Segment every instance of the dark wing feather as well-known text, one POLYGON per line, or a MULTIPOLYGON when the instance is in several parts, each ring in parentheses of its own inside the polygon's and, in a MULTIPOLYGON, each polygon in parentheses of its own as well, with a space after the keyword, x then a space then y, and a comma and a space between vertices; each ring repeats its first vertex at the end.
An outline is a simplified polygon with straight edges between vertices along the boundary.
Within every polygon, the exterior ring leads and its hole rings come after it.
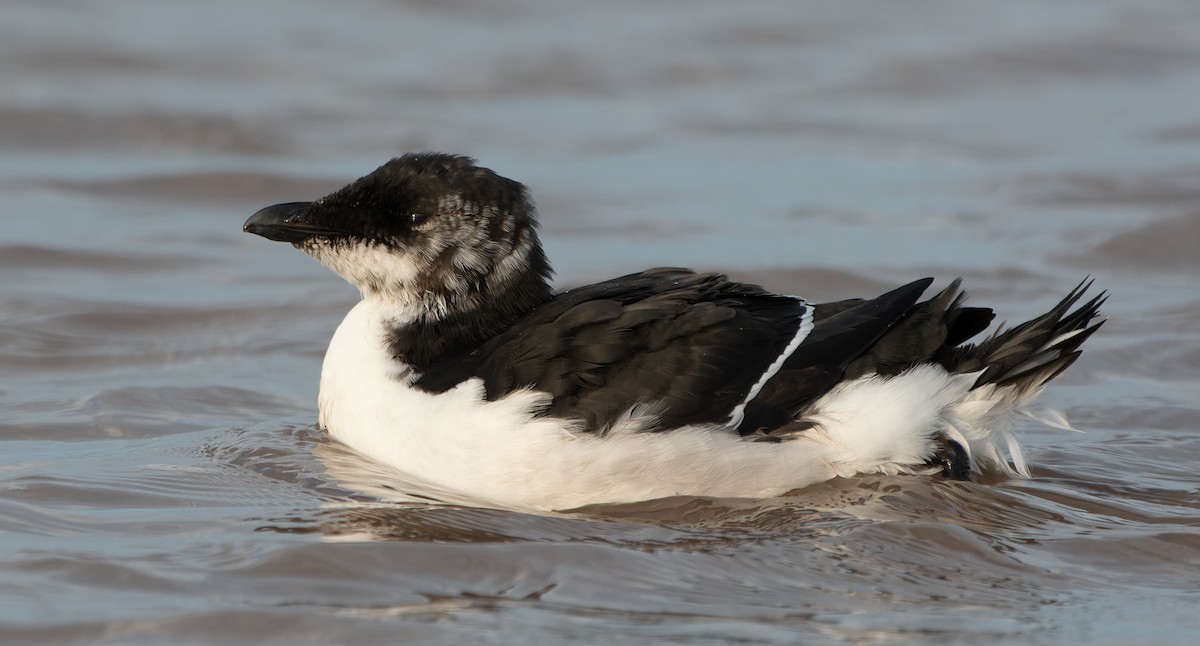
POLYGON ((657 404, 662 428, 701 423, 726 423, 737 405, 744 401, 757 381, 793 340, 809 307, 798 299, 771 294, 756 286, 731 282, 719 274, 699 274, 677 269, 655 269, 561 293, 509 329, 458 360, 429 368, 414 385, 432 391, 443 391, 470 377, 482 378, 489 399, 498 399, 518 388, 531 387, 554 396, 547 414, 582 419, 589 430, 600 432, 631 407, 640 403, 657 404))
MULTIPOLYGON (((913 306, 932 280, 926 277, 870 300, 852 300, 816 306, 814 329, 791 355, 779 371, 747 407, 739 432, 744 435, 762 431, 769 432, 792 422, 799 412, 845 378, 850 378, 856 364, 869 364, 871 372, 885 360, 878 355, 891 355, 890 343, 884 348, 878 347, 884 336, 892 336, 891 330, 901 327, 901 322, 912 322, 911 314, 919 310, 913 306)), ((900 344, 913 342, 915 335, 905 334, 900 344)))
MULTIPOLYGON (((962 290, 960 277, 931 299, 915 305, 869 349, 847 366, 844 378, 853 379, 870 374, 895 375, 917 364, 931 361, 946 348, 957 346, 985 329, 994 317, 992 310, 985 308, 963 307, 966 296, 962 290)), ((818 314, 824 307, 818 306, 818 314)))

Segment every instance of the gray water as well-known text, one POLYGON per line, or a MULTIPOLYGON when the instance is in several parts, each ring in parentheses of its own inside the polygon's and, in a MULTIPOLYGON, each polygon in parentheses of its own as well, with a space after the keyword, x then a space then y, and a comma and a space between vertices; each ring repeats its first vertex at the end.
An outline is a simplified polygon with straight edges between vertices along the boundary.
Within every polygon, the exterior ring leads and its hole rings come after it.
POLYGON ((1189 0, 942 2, 386 2, 381 0, 177 3, 8 0, 0 9, 0 584, 0 641, 7 643, 687 643, 1191 644, 1200 625, 1200 402, 1200 7, 1189 0), (265 204, 316 198, 407 150, 462 152, 530 186, 541 207, 544 241, 564 287, 661 264, 713 269, 816 300, 875 294, 918 276, 963 277, 973 299, 1015 322, 1040 313, 1087 274, 1111 292, 1108 323, 1043 398, 1086 433, 1019 427, 1034 478, 967 484, 907 476, 841 479, 770 501, 676 499, 548 516, 382 503, 331 475, 349 456, 315 429, 315 396, 324 344, 357 294, 304 255, 239 232, 245 217, 265 204))

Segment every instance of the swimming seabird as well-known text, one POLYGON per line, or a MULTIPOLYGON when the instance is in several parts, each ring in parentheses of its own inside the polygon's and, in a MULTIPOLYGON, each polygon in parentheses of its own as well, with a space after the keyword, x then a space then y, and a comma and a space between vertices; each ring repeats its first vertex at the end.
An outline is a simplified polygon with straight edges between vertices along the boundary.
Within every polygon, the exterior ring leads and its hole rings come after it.
POLYGON ((1087 280, 1040 317, 969 344, 994 318, 990 308, 966 307, 958 279, 928 301, 918 301, 933 279, 920 279, 872 299, 815 304, 711 273, 660 267, 558 293, 549 286, 551 269, 539 240, 534 206, 525 187, 461 156, 420 152, 399 157, 325 198, 268 206, 247 219, 243 230, 304 250, 359 289, 362 298, 337 329, 326 353, 320 382, 319 424, 336 439, 362 455, 446 491, 508 507, 547 510, 675 496, 770 497, 839 476, 867 473, 938 473, 961 480, 989 470, 1029 475, 1019 447, 1009 432, 1014 417, 1080 355, 1079 346, 1104 322, 1097 319, 1103 293, 1077 306, 1091 283, 1087 280))

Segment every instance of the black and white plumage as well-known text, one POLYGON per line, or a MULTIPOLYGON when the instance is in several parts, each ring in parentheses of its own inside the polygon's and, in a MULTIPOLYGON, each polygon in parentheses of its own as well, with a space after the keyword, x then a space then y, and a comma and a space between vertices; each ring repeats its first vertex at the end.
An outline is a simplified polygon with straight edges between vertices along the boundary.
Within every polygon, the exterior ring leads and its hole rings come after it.
POLYGON ((303 249, 360 289, 363 299, 345 318, 329 346, 321 378, 320 423, 335 438, 369 457, 463 500, 505 507, 552 509, 680 495, 763 497, 833 478, 865 472, 938 472, 961 478, 988 468, 1027 473, 1018 447, 1008 431, 1012 418, 1080 354, 1078 348, 1103 322, 1095 322, 1104 294, 1076 307, 1088 286, 1082 284, 1047 314, 973 345, 965 343, 991 324, 991 309, 964 307, 958 280, 930 300, 918 301, 933 279, 918 280, 874 299, 818 304, 686 269, 658 268, 558 293, 549 288, 550 268, 537 236, 534 207, 523 186, 459 156, 421 152, 392 160, 369 175, 318 201, 269 206, 250 217, 244 230, 303 249))

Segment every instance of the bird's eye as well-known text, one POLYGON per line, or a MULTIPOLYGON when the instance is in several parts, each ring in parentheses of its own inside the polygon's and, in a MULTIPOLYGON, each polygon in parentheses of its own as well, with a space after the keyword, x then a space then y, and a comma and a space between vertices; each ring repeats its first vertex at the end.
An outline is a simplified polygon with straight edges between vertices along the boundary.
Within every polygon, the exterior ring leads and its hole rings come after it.
POLYGON ((414 225, 418 225, 428 220, 430 216, 426 214, 420 213, 413 213, 409 215, 410 222, 414 225))

